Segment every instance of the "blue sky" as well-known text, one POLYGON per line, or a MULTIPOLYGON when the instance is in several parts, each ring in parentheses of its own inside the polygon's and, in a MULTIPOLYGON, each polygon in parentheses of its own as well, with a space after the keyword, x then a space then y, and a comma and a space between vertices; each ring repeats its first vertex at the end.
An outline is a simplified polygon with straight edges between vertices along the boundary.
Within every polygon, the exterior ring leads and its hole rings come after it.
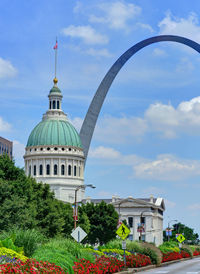
MULTIPOLYGON (((108 1, 30 0, 0 0, 0 32, 0 135, 14 141, 14 152, 17 165, 23 166, 24 149, 30 132, 41 119, 48 106, 48 93, 53 84, 54 70, 54 51, 55 37, 58 36, 58 85, 63 93, 63 108, 74 125, 79 129, 96 90, 105 74, 120 55, 136 43, 149 37, 161 34, 171 34, 183 36, 200 43, 200 17, 198 16, 200 5, 198 0, 165 1, 153 0, 124 1, 120 0, 108 1)), ((132 196, 136 198, 149 197, 152 193, 155 197, 162 196, 166 202, 165 227, 169 220, 176 219, 194 228, 200 234, 200 203, 199 199, 200 187, 200 82, 199 74, 200 68, 200 55, 184 45, 167 42, 150 45, 137 53, 122 69, 113 83, 101 111, 92 142, 85 172, 85 182, 97 185, 95 190, 87 190, 86 195, 98 198, 106 198, 116 195, 123 197, 132 196)))

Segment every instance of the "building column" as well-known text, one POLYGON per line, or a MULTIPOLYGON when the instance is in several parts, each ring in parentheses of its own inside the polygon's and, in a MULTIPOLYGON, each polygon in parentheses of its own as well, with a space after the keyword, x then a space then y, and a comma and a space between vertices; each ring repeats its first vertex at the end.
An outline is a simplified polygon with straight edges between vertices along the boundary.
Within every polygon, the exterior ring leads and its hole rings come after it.
POLYGON ((42 176, 44 177, 46 173, 46 168, 45 159, 43 157, 43 175, 42 176))
POLYGON ((58 175, 60 178, 61 174, 61 160, 62 159, 58 158, 58 175))
POLYGON ((50 174, 52 177, 54 173, 53 172, 53 159, 51 157, 50 166, 50 174))

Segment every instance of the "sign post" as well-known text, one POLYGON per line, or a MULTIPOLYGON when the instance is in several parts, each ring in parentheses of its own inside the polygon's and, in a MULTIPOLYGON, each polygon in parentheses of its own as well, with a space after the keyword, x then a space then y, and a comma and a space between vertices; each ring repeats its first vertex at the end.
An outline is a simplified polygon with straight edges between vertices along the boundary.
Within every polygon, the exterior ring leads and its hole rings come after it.
POLYGON ((180 252, 181 254, 182 243, 186 238, 182 235, 184 234, 180 234, 175 238, 179 241, 179 246, 180 252))
POLYGON ((71 234, 71 235, 79 244, 87 235, 87 234, 81 227, 77 227, 76 230, 75 228, 71 234))
POLYGON ((130 233, 130 230, 123 222, 117 230, 116 233, 123 241, 122 242, 122 248, 124 251, 124 264, 126 267, 126 256, 125 252, 126 248, 126 242, 125 240, 130 233))

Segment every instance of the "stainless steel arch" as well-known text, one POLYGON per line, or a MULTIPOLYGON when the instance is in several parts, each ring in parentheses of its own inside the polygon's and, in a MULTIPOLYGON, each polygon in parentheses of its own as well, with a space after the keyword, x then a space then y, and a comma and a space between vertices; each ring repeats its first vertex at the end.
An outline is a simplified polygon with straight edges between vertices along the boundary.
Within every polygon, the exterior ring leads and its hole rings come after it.
POLYGON ((136 44, 127 50, 125 53, 121 55, 109 70, 103 79, 98 88, 96 92, 90 105, 84 120, 82 127, 80 131, 80 136, 82 143, 84 151, 85 159, 85 163, 86 163, 88 152, 93 134, 96 123, 102 106, 108 91, 113 81, 120 70, 129 59, 136 53, 143 48, 151 44, 164 41, 168 41, 177 42, 188 46, 200 53, 200 44, 193 41, 184 37, 177 36, 171 35, 161 35, 146 39, 136 44))

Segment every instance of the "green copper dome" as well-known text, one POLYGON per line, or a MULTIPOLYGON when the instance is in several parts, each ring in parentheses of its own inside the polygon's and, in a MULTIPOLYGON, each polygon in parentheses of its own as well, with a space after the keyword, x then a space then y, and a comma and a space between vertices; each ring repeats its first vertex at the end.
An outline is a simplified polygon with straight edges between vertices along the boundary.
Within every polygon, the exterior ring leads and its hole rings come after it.
POLYGON ((50 94, 53 93, 60 93, 61 95, 61 90, 56 86, 55 86, 50 90, 50 94))
POLYGON ((78 147, 82 148, 82 147, 79 135, 74 127, 66 120, 60 120, 46 119, 39 123, 32 131, 30 135, 27 143, 27 147, 33 146, 46 145, 50 145, 71 146, 78 147))

